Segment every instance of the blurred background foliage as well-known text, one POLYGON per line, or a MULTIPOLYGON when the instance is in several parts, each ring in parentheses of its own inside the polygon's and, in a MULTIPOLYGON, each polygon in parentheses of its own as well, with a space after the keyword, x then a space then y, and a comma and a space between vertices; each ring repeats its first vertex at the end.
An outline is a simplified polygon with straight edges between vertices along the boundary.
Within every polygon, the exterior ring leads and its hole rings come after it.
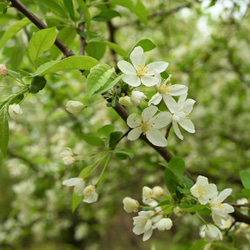
MULTIPOLYGON (((96 204, 80 204, 75 213, 71 213, 71 189, 62 186, 62 180, 78 175, 82 168, 94 162, 90 156, 104 150, 89 145, 79 137, 80 131, 96 134, 98 129, 107 124, 113 124, 115 131, 127 131, 126 125, 111 108, 107 108, 104 100, 100 97, 86 99, 86 82, 80 72, 73 71, 47 77, 47 87, 36 95, 29 95, 22 104, 23 115, 16 121, 10 121, 10 141, 7 158, 0 157, 0 249, 84 249, 88 250, 103 249, 150 249, 155 250, 167 249, 172 250, 187 249, 199 239, 199 223, 191 215, 176 221, 171 231, 154 233, 153 237, 147 242, 143 243, 140 236, 135 236, 132 231, 132 215, 124 213, 121 200, 126 196, 130 196, 141 201, 141 191, 143 186, 164 185, 163 172, 158 163, 164 160, 142 141, 129 142, 124 139, 119 143, 118 148, 126 148, 135 155, 133 159, 112 158, 104 177, 98 188, 100 198, 96 204), (65 147, 71 147, 75 152, 85 156, 84 160, 69 167, 61 163, 60 154, 65 147), (68 100, 82 101, 87 107, 79 115, 74 116, 66 112, 65 105, 68 100)), ((87 43, 86 52, 105 63, 113 65, 122 57, 115 54, 102 42, 107 41, 116 42, 119 46, 128 51, 141 39, 148 38, 156 44, 157 48, 145 54, 149 61, 166 61, 170 63, 167 72, 172 75, 172 82, 186 85, 189 89, 189 96, 197 101, 190 116, 196 127, 195 135, 184 132, 184 140, 180 141, 171 131, 169 138, 169 151, 185 160, 187 168, 194 177, 200 174, 204 175, 221 188, 232 187, 235 193, 242 188, 239 175, 240 170, 249 169, 250 161, 250 51, 249 42, 250 20, 248 0, 189 1, 177 0, 142 0, 148 14, 147 23, 140 22, 137 15, 127 8, 104 1, 92 0, 87 1, 92 20, 90 29, 83 31, 77 29, 77 20, 70 16, 64 1, 35 1, 23 0, 22 3, 51 27, 56 25, 60 37, 75 53, 79 53, 79 34, 83 36, 87 43), (101 3, 105 3, 113 12, 113 17, 105 16, 101 3), (99 42, 99 49, 97 54, 92 50, 93 44, 99 42)), ((0 59, 10 70, 35 72, 27 51, 28 41, 38 29, 33 24, 29 24, 8 42, 0 51, 0 59)), ((214 249, 249 249, 247 235, 241 233, 228 236, 228 240, 214 249)), ((24 17, 13 8, 9 8, 6 14, 0 14, 0 38, 9 26, 24 17)), ((50 51, 42 55, 41 62, 58 59, 64 55, 54 46, 50 51)), ((1 96, 8 95, 14 88, 0 88, 1 96)), ((0 85, 15 85, 10 78, 3 78, 0 85)), ((77 1, 73 1, 76 15, 80 16, 77 9, 77 1)))

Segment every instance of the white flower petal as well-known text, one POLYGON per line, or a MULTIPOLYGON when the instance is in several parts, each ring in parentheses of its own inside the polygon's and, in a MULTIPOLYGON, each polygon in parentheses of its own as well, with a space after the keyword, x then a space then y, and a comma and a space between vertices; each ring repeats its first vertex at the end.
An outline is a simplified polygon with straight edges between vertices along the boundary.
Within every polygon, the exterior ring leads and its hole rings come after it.
POLYGON ((129 85, 133 87, 137 87, 140 86, 141 82, 140 78, 136 75, 129 74, 131 75, 124 75, 122 79, 122 80, 128 84, 129 85))
POLYGON ((196 101, 192 99, 187 99, 185 103, 183 108, 186 112, 187 116, 193 109, 193 106, 196 101))
POLYGON ((135 128, 130 131, 127 137, 129 141, 130 140, 133 141, 138 139, 140 136, 142 132, 140 127, 136 128, 135 128))
POLYGON ((127 119, 127 123, 130 128, 135 128, 141 125, 141 123, 140 119, 137 118, 135 113, 134 113, 130 115, 129 115, 127 119))
POLYGON ((157 78, 153 76, 143 75, 141 78, 141 80, 142 84, 149 87, 152 86, 157 85, 158 81, 158 78, 157 78))
POLYGON ((169 64, 169 63, 161 61, 157 61, 159 62, 154 62, 147 65, 148 67, 148 71, 149 73, 154 72, 160 73, 164 71, 165 71, 169 64))
POLYGON ((83 201, 87 203, 92 203, 97 201, 98 197, 98 195, 95 190, 95 186, 94 185, 90 185, 86 187, 83 192, 84 192, 84 197, 83 201))
POLYGON ((150 131, 146 132, 146 136, 147 138, 153 145, 161 147, 166 147, 167 145, 167 140, 163 134, 158 130, 152 130, 154 131, 150 131))
POLYGON ((157 105, 161 102, 162 98, 162 96, 159 92, 155 94, 148 103, 148 107, 149 106, 152 104, 157 105))
POLYGON ((195 129, 194 125, 190 119, 186 119, 185 121, 184 119, 184 122, 179 123, 180 126, 190 133, 195 133, 195 129))
POLYGON ((153 231, 151 227, 150 229, 145 232, 144 233, 143 237, 143 241, 147 241, 151 236, 153 231))
POLYGON ((168 88, 170 91, 170 95, 175 96, 180 96, 184 94, 188 91, 188 87, 185 86, 180 84, 176 84, 174 85, 168 86, 168 88))
POLYGON ((84 181, 83 180, 82 178, 72 178, 70 179, 64 180, 62 184, 68 186, 75 186, 80 184, 84 181))
POLYGON ((166 102, 165 99, 164 100, 164 101, 171 113, 176 113, 178 111, 178 107, 176 102, 174 98, 170 96, 166 97, 165 96, 167 95, 164 95, 163 98, 165 98, 166 98, 166 102))
POLYGON ((184 137, 182 135, 178 126, 177 122, 173 121, 173 128, 176 135, 179 139, 183 140, 184 137))
POLYGON ((213 198, 213 203, 220 203, 226 199, 232 192, 232 189, 230 188, 226 188, 228 189, 224 189, 214 200, 213 198))
POLYGON ((121 62, 120 60, 117 64, 118 68, 125 74, 132 74, 137 75, 137 73, 133 66, 128 62, 123 60, 121 62))
POLYGON ((142 48, 142 47, 139 46, 135 48, 132 52, 130 56, 131 61, 135 68, 136 69, 138 69, 138 65, 140 65, 141 63, 141 65, 145 64, 145 59, 144 52, 142 48))
POLYGON ((151 106, 146 108, 142 111, 142 120, 145 122, 150 120, 155 114, 158 110, 159 109, 155 106, 151 106))

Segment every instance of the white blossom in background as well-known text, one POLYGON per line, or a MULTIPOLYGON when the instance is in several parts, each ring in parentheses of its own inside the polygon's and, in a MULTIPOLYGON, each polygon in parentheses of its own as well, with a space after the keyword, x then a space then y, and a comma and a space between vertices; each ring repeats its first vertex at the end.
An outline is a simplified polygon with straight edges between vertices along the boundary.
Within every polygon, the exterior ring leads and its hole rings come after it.
POLYGON ((96 202, 98 198, 98 194, 97 194, 95 189, 95 185, 90 185, 86 187, 83 192, 84 196, 84 197, 83 201, 87 203, 92 203, 96 202))
POLYGON ((124 209, 127 213, 136 212, 138 211, 140 205, 138 201, 129 197, 125 197, 123 200, 124 209))
POLYGON ((125 97, 120 97, 119 99, 119 103, 124 106, 128 106, 132 105, 131 98, 128 96, 123 96, 125 97))
POLYGON ((157 84, 158 80, 155 76, 166 70, 167 66, 168 68, 168 64, 169 63, 160 61, 158 62, 154 62, 147 65, 145 65, 145 58, 143 48, 139 46, 134 49, 130 55, 130 59, 132 63, 132 64, 126 61, 122 60, 117 63, 118 67, 124 74, 122 80, 132 87, 137 87, 141 85, 141 83, 146 86, 153 86, 157 84))
POLYGON ((19 104, 11 104, 13 105, 9 105, 8 110, 10 117, 15 120, 17 119, 17 117, 23 113, 19 104))
POLYGON ((74 154, 71 148, 67 147, 65 147, 63 151, 60 153, 60 157, 62 158, 66 156, 73 156, 74 154))
POLYGON ((148 240, 151 236, 153 231, 153 223, 151 217, 153 215, 152 211, 140 211, 137 216, 133 218, 133 226, 134 224, 133 232, 137 235, 143 234, 143 241, 144 241, 148 240))
POLYGON ((173 223, 171 219, 169 218, 162 218, 157 224, 157 229, 160 231, 170 230, 173 225, 173 223))
POLYGON ((171 76, 171 74, 163 83, 161 77, 159 74, 158 78, 158 82, 156 85, 157 91, 158 91, 151 99, 148 103, 149 107, 151 104, 158 105, 161 101, 163 98, 164 103, 167 105, 171 96, 180 96, 187 93, 188 89, 189 88, 185 86, 180 84, 171 85, 173 84, 169 83, 171 76))
POLYGON ((7 75, 8 74, 8 70, 5 64, 0 64, 0 76, 3 77, 7 75))
POLYGON ((79 113, 84 108, 84 104, 82 102, 78 101, 75 101, 71 100, 67 102, 65 107, 67 111, 73 114, 79 113))
POLYGON ((143 101, 147 98, 143 92, 137 91, 132 91, 131 98, 130 96, 131 103, 135 106, 139 106, 141 103, 143 101))
POLYGON ((204 241, 211 242, 221 240, 223 239, 222 233, 221 232, 215 225, 211 224, 206 224, 208 225, 203 225, 200 230, 200 236, 206 240, 204 241))
POLYGON ((221 220, 227 220, 229 217, 229 213, 235 212, 233 206, 230 205, 226 203, 221 203, 231 194, 232 190, 233 189, 229 188, 224 190, 218 195, 219 194, 217 194, 213 196, 210 202, 211 209, 212 213, 212 217, 215 224, 219 226, 221 226, 223 225, 223 221, 221 220))
POLYGON ((187 94, 185 94, 180 96, 178 102, 176 102, 174 98, 170 97, 168 100, 167 105, 168 108, 172 114, 172 118, 173 128, 175 133, 179 139, 183 140, 183 136, 180 131, 178 124, 184 129, 190 133, 195 133, 195 129, 194 125, 190 119, 189 116, 190 112, 192 111, 195 100, 191 99, 186 100, 187 94))
POLYGON ((197 179, 196 183, 192 186, 190 190, 193 196, 196 197, 201 204, 205 204, 209 203, 213 196, 214 197, 217 193, 217 186, 214 184, 209 184, 208 182, 208 178, 200 175, 200 176, 197 177, 197 179))
POLYGON ((165 137, 159 130, 160 129, 167 126, 170 123, 171 119, 171 114, 168 112, 162 112, 156 115, 155 115, 158 109, 158 108, 154 106, 149 106, 151 107, 145 108, 142 112, 142 120, 141 120, 137 118, 135 113, 131 114, 127 119, 127 123, 130 128, 132 128, 128 135, 128 140, 134 141, 135 140, 139 138, 142 133, 147 136, 146 137, 153 145, 163 147, 167 146, 167 141, 165 137))
MULTIPOLYGON (((249 203, 248 199, 244 198, 240 198, 242 199, 238 199, 236 203, 239 205, 241 204, 242 205, 249 205, 249 203)), ((250 208, 248 207, 241 206, 240 209, 243 214, 248 215, 248 211, 250 208)))
POLYGON ((68 156, 64 156, 62 159, 63 163, 66 165, 71 165, 77 160, 75 158, 69 155, 68 156))
POLYGON ((85 182, 83 178, 82 178, 74 177, 76 178, 72 178, 65 180, 64 180, 62 184, 68 186, 74 186, 74 190, 76 194, 80 196, 84 195, 85 182))

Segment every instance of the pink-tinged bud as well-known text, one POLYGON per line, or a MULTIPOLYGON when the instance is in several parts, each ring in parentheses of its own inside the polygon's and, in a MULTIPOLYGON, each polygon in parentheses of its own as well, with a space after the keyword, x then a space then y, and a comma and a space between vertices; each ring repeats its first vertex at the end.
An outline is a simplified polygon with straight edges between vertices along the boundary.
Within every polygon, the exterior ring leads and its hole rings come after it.
POLYGON ((7 75, 8 74, 8 70, 5 64, 0 64, 0 76, 3 77, 7 75))
POLYGON ((136 200, 129 197, 126 197, 123 199, 124 209, 127 213, 136 212, 138 211, 139 206, 139 202, 136 200))

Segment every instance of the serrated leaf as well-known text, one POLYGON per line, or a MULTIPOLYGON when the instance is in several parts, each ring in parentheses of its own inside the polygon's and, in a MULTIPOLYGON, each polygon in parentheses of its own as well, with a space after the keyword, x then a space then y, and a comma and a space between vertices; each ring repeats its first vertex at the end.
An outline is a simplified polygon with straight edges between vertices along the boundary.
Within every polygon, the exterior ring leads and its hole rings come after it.
POLYGON ((105 40, 105 44, 115 51, 116 53, 124 57, 126 57, 128 53, 127 51, 122 48, 118 45, 114 43, 106 41, 105 40))
MULTIPOLYGON (((72 212, 76 211, 75 210, 83 199, 83 196, 80 196, 73 191, 72 198, 72 212)), ((81 178, 87 178, 90 174, 93 167, 91 166, 89 166, 83 169, 78 177, 81 178)))
POLYGON ((86 56, 71 56, 69 57, 59 61, 53 61, 46 63, 42 65, 36 70, 35 75, 42 75, 51 74, 59 71, 66 70, 78 69, 79 70, 88 70, 92 68, 94 66, 98 64, 98 61, 92 57, 86 56))
POLYGON ((10 27, 9 27, 3 35, 1 40, 0 43, 0 49, 5 45, 7 41, 11 38, 19 31, 31 22, 28 18, 25 18, 21 20, 16 22, 10 27))
POLYGON ((7 150, 9 139, 9 131, 8 116, 8 112, 7 108, 2 108, 0 112, 0 148, 4 156, 6 156, 7 152, 7 150))
POLYGON ((94 135, 90 134, 81 134, 81 138, 90 145, 94 146, 101 147, 105 146, 105 144, 103 140, 102 140, 98 137, 94 135))
POLYGON ((244 187, 244 188, 249 189, 250 187, 250 171, 248 170, 241 170, 240 173, 241 180, 244 187))
POLYGON ((139 20, 145 24, 147 23, 147 21, 148 13, 146 8, 142 3, 140 0, 137 0, 136 4, 135 6, 135 1, 131 0, 111 0, 111 2, 109 3, 116 5, 120 5, 127 8, 131 11, 137 16, 139 20))
POLYGON ((97 91, 102 87, 105 85, 112 75, 114 73, 115 69, 106 64, 98 64, 91 69, 89 75, 87 79, 87 97, 91 97, 97 91))
POLYGON ((88 55, 93 57, 98 60, 99 60, 104 56, 106 48, 106 44, 103 42, 91 42, 87 44, 85 48, 88 55))
POLYGON ((138 42, 136 44, 132 49, 130 53, 132 52, 135 47, 140 46, 143 48, 144 52, 146 52, 154 49, 155 47, 156 49, 156 46, 151 40, 147 39, 143 39, 138 42))
POLYGON ((28 50, 31 60, 34 61, 45 51, 49 50, 54 43, 56 39, 57 35, 56 28, 54 27, 46 29, 44 29, 40 30, 32 36, 31 40, 30 41, 28 50))

